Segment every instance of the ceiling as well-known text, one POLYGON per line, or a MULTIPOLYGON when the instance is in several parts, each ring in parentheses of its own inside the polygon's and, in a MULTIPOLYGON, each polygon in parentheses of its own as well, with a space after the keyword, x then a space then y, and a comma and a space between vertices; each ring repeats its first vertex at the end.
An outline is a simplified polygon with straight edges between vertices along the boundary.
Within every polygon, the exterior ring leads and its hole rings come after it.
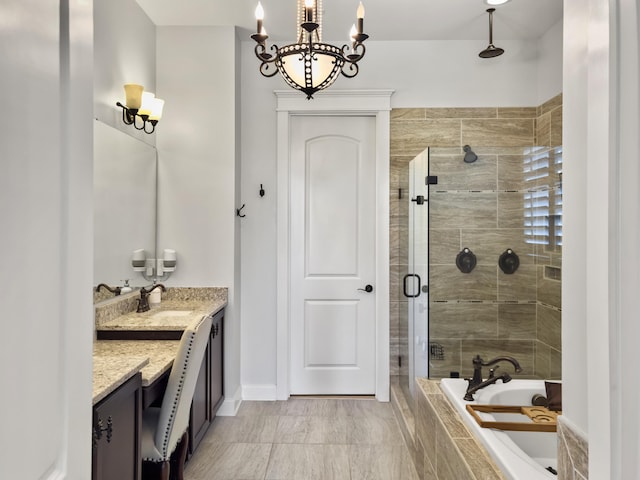
MULTIPOLYGON (((370 35, 370 41, 419 40, 488 40, 488 7, 483 0, 362 0, 366 9, 365 22, 365 32, 370 35)), ((256 27, 254 12, 258 0, 136 0, 156 25, 236 25, 246 30, 247 40, 256 27)), ((497 7, 494 16, 494 38, 496 45, 500 40, 537 39, 562 18, 562 0, 512 0, 507 4, 497 7)), ((296 24, 296 0, 261 0, 265 13, 264 25, 271 39, 280 41, 295 40, 296 24)), ((348 33, 355 20, 355 13, 359 0, 323 0, 324 7, 323 36, 326 41, 348 40, 348 33)))

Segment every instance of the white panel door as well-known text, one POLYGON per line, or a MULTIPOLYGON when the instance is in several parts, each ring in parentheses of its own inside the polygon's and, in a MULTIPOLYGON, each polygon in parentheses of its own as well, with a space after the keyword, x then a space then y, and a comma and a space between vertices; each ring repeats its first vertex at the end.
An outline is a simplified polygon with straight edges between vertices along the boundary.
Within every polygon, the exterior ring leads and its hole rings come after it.
POLYGON ((290 211, 291 217, 290 248, 290 310, 291 394, 375 394, 376 325, 375 302, 375 179, 375 117, 294 116, 291 120, 290 211), (374 288, 367 292, 367 285, 374 288))

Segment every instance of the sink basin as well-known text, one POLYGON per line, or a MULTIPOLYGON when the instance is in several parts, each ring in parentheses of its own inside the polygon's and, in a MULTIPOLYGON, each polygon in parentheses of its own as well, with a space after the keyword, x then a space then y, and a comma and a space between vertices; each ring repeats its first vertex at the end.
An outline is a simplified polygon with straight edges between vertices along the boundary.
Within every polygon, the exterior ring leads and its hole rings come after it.
POLYGON ((150 316, 155 319, 170 317, 181 317, 189 315, 190 315, 194 312, 187 310, 162 310, 150 316))

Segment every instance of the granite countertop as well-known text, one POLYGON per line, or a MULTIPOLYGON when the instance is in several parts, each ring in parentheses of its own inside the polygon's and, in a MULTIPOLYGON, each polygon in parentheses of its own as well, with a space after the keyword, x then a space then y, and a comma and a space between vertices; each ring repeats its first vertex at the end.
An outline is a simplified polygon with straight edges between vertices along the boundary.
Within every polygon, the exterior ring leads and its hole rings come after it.
POLYGON ((142 377, 142 386, 145 387, 150 385, 154 382, 163 374, 170 369, 178 351, 179 344, 179 340, 99 340, 94 343, 93 351, 95 360, 96 357, 114 357, 119 358, 134 357, 140 355, 148 358, 148 363, 141 369, 142 377))
POLYGON ((98 311, 96 311, 96 329, 100 331, 112 330, 125 331, 182 331, 192 322, 206 315, 216 313, 227 306, 227 288, 175 288, 163 293, 163 298, 160 305, 152 307, 149 311, 140 313, 130 310, 110 315, 111 318, 102 318, 98 322, 98 311))
POLYGON ((121 385, 138 372, 149 362, 149 358, 143 355, 114 356, 112 355, 94 355, 93 360, 93 405, 95 405, 114 391, 121 385))

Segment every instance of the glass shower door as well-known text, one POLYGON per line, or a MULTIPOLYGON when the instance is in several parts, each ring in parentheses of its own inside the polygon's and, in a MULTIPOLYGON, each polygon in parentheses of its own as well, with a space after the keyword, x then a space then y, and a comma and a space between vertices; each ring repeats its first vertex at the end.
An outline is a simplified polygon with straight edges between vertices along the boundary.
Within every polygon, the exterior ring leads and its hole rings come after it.
POLYGON ((426 149, 409 163, 409 214, 408 237, 408 272, 404 279, 404 294, 408 301, 408 339, 409 361, 409 386, 413 397, 416 377, 428 377, 429 348, 428 329, 428 265, 429 261, 428 254, 429 235, 428 220, 428 189, 427 180, 429 169, 429 149, 426 149))

